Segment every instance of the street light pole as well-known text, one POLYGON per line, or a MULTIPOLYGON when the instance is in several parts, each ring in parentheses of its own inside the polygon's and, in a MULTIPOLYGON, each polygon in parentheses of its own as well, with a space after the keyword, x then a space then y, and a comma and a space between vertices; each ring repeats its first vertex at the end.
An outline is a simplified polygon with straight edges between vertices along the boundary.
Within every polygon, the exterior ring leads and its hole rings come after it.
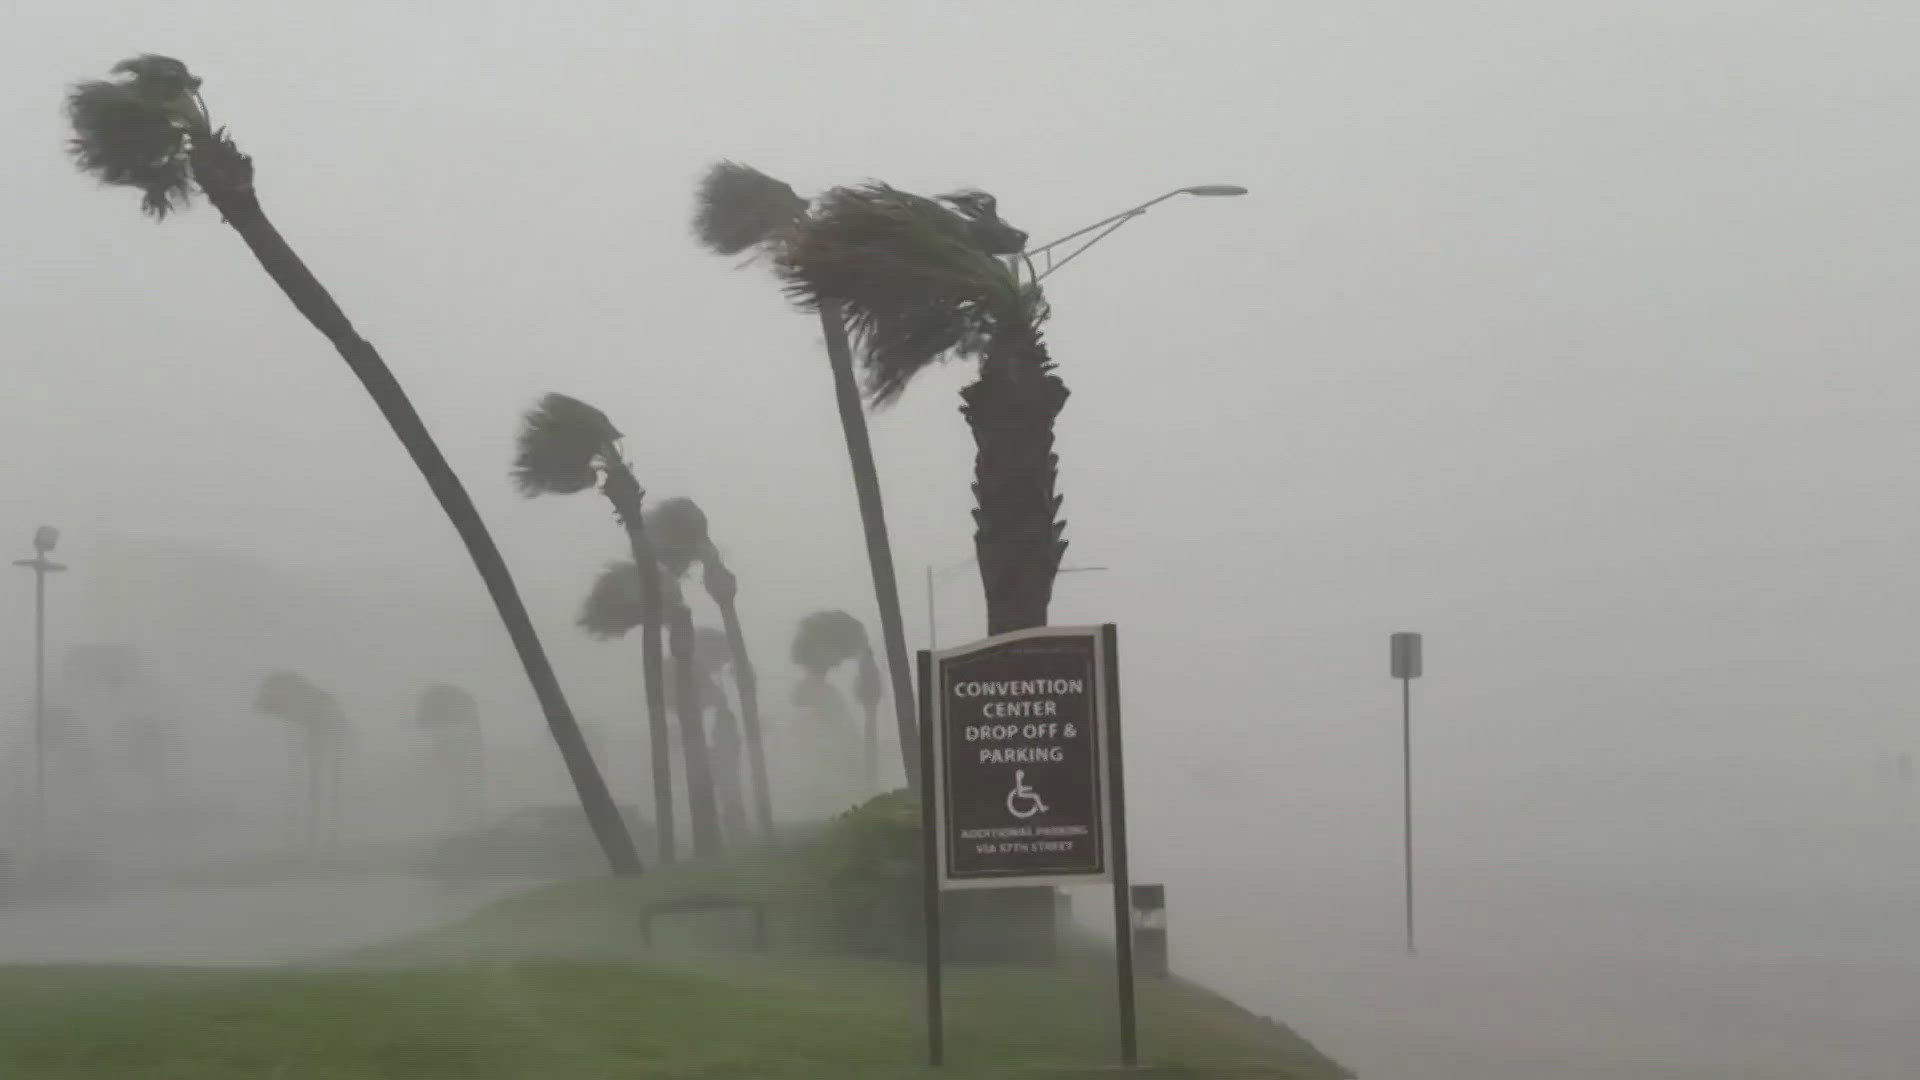
POLYGON ((33 839, 35 856, 44 856, 46 831, 45 788, 46 700, 45 693, 45 588, 46 574, 65 570, 66 566, 51 561, 46 555, 57 545, 58 529, 42 525, 34 535, 35 557, 16 561, 13 565, 31 568, 35 573, 35 687, 33 839))
POLYGON ((1026 249, 1020 256, 1029 261, 1035 256, 1045 256, 1046 268, 1033 276, 1036 283, 1063 267, 1089 248, 1133 219, 1143 215, 1153 206, 1180 195, 1203 197, 1235 197, 1247 194, 1247 189, 1238 185, 1208 184, 1179 188, 1089 225, 1038 247, 1026 249), (1089 233, 1096 234, 1055 262, 1052 250, 1089 233))

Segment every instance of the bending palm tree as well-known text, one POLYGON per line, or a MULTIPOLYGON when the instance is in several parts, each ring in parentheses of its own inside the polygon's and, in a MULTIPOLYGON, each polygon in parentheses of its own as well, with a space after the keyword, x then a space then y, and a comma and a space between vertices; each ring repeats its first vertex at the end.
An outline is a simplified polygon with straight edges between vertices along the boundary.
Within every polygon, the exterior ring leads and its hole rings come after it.
POLYGON ((637 615, 643 632, 642 659, 651 746, 656 828, 662 862, 675 859, 675 836, 662 655, 663 607, 661 577, 642 511, 644 492, 618 446, 621 434, 599 410, 567 395, 549 394, 524 415, 512 474, 523 495, 572 494, 599 486, 627 536, 636 569, 630 582, 604 573, 580 618, 580 625, 599 637, 616 636, 627 631, 617 610, 622 588, 638 600, 637 615), (614 591, 601 593, 602 583, 614 591))
POLYGON ((803 618, 797 626, 791 649, 791 660, 806 673, 795 692, 795 702, 825 717, 840 711, 839 694, 826 681, 826 676, 835 668, 849 661, 858 661, 856 692, 864 708, 865 720, 862 739, 864 792, 870 794, 878 790, 877 768, 879 672, 866 628, 845 610, 817 611, 803 618))
POLYGON ((697 559, 702 565, 704 587, 720 611, 732 670, 744 721, 746 750, 754 788, 755 808, 765 837, 773 837, 773 819, 758 700, 757 674, 749 658, 736 604, 737 578, 726 565, 711 538, 705 514, 691 499, 681 497, 663 500, 648 515, 649 528, 657 538, 656 550, 666 571, 680 575, 697 559))
MULTIPOLYGON (((910 785, 917 784, 918 762, 916 715, 895 570, 873 451, 855 375, 848 337, 837 307, 829 301, 816 304, 828 354, 838 410, 852 470, 890 674, 904 770, 910 785)), ((756 248, 778 257, 807 215, 808 203, 788 185, 744 165, 725 161, 711 168, 698 191, 695 231, 702 243, 717 254, 732 256, 756 248)))
POLYGON ((777 265, 792 298, 824 312, 839 311, 860 348, 869 396, 877 407, 895 400, 915 375, 949 354, 978 361, 978 379, 962 390, 962 410, 975 440, 975 541, 992 635, 1045 624, 1055 575, 1065 546, 1055 486, 1054 423, 1068 395, 1043 342, 1040 327, 1049 313, 1041 290, 996 256, 1019 252, 1026 236, 999 221, 991 197, 978 193, 944 197, 948 205, 878 184, 833 189, 782 250, 777 265))
POLYGON ((78 167, 105 183, 140 189, 145 211, 157 218, 187 205, 196 189, 220 212, 294 306, 330 341, 374 401, 417 466, 468 550, 521 660, 598 841, 615 873, 638 873, 641 867, 628 831, 583 740, 506 565, 471 500, 390 370, 264 214, 255 188, 252 162, 222 129, 213 129, 199 92, 200 80, 173 58, 145 55, 115 65, 116 81, 86 81, 72 89, 66 107, 75 135, 69 147, 78 167))
POLYGON ((307 804, 302 827, 306 847, 311 850, 324 838, 329 847, 336 838, 346 719, 335 697, 296 672, 276 671, 268 675, 259 686, 253 705, 254 711, 290 723, 298 734, 302 760, 307 777, 307 804))

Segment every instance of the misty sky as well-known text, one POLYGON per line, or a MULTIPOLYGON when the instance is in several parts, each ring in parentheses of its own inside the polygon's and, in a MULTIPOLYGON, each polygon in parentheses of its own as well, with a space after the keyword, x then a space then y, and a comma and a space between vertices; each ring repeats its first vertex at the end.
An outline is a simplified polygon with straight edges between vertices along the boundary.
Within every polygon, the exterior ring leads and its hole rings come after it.
MULTIPOLYGON (((1059 581, 1055 622, 1119 622, 1142 842, 1170 845, 1222 812, 1358 839, 1396 857, 1397 696, 1384 671, 1390 630, 1424 630, 1430 676, 1418 687, 1422 784, 1466 823, 1635 809, 1634 784, 1712 785, 1736 771, 1868 778, 1875 757, 1914 743, 1916 392, 1916 39, 1920 10, 1869 4, 591 4, 191 3, 19 3, 0 47, 0 128, 12 165, 1 176, 0 316, 12 391, 0 436, 0 537, 22 550, 39 522, 63 525, 77 589, 94 539, 114 530, 224 548, 287 569, 450 597, 444 618, 488 679, 513 663, 454 535, 363 391, 207 208, 155 225, 128 191, 98 189, 63 160, 62 88, 143 50, 178 55, 203 76, 211 112, 255 159, 265 208, 399 375, 493 526, 571 685, 621 671, 569 626, 577 596, 624 543, 598 498, 520 500, 505 480, 516 413, 552 389, 606 408, 651 494, 696 496, 735 568, 762 666, 783 672, 787 630, 815 606, 874 609, 818 328, 786 306, 769 275, 705 254, 688 237, 691 186, 714 159, 742 159, 807 191, 872 177, 925 193, 977 185, 1041 240, 1187 183, 1242 183, 1249 198, 1168 202, 1051 280, 1051 349, 1073 394, 1058 428, 1070 563, 1112 568, 1059 581)), ((913 646, 926 640, 921 568, 969 556, 972 444, 956 408, 963 367, 927 376, 873 423, 913 646)), ((26 685, 28 581, 20 574, 0 634, 0 681, 26 685)), ((973 636, 983 622, 977 579, 957 574, 940 591, 943 640, 973 636)))

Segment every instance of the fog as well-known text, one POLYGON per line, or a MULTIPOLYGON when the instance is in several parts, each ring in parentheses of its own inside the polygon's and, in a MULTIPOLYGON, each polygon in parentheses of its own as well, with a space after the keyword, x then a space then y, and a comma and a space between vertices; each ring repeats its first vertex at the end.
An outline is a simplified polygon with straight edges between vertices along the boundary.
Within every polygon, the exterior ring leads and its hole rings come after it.
MULTIPOLYGON (((288 731, 250 708, 265 673, 298 669, 338 697, 353 732, 336 858, 377 861, 457 826, 413 709, 428 684, 461 685, 479 701, 491 810, 566 804, 573 794, 505 635, 447 523, 361 389, 205 206, 156 225, 62 159, 61 89, 142 50, 183 57, 257 169, 262 202, 401 379, 495 532, 576 709, 592 721, 618 802, 649 807, 638 642, 588 640, 572 623, 589 583, 626 545, 596 497, 522 499, 506 480, 516 416, 549 390, 606 408, 649 495, 698 498, 732 569, 768 707, 775 804, 790 821, 823 817, 860 797, 857 736, 803 724, 786 647, 799 617, 829 607, 878 623, 817 324, 793 312, 763 269, 731 267, 689 239, 692 184, 717 159, 745 160, 809 193, 873 177, 919 192, 978 186, 1042 240, 1188 183, 1245 184, 1249 197, 1169 201, 1049 280, 1049 344, 1072 394, 1057 431, 1069 564, 1107 568, 1058 580, 1052 622, 1119 624, 1136 878, 1167 882, 1176 967, 1286 1021, 1366 1078, 1907 1077, 1919 1062, 1920 796, 1895 763, 1916 748, 1912 664, 1919 325, 1912 302, 1920 11, 1792 3, 804 5, 514 5, 22 4, 0 49, 6 231, 0 286, 12 391, 0 438, 0 530, 25 558, 35 525, 63 529, 48 597, 50 700, 73 709, 89 752, 61 763, 48 834, 125 884, 287 851, 297 827, 288 731), (1401 953, 1399 689, 1387 676, 1388 633, 1426 635, 1412 724, 1422 952, 1401 953), (79 686, 62 665, 83 644, 131 645, 140 677, 117 696, 79 686), (153 714, 180 734, 157 758, 115 733, 153 714)), ((871 418, 912 648, 985 632, 972 548, 972 443, 955 409, 967 366, 953 363, 871 418)), ((450 918, 492 893, 363 883, 337 923, 201 912, 203 930, 127 932, 139 908, 0 913, 0 961, 266 962, 321 954, 450 918)), ((27 842, 33 663, 31 575, 18 570, 0 630, 0 846, 27 842)))

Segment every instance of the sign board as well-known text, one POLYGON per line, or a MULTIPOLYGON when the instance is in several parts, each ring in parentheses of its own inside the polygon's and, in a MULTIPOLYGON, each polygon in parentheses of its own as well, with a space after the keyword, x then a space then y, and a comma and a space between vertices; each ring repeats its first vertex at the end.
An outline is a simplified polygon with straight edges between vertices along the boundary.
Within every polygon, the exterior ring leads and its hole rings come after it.
POLYGON ((1422 676, 1422 636, 1418 633, 1401 632, 1390 635, 1390 665, 1391 677, 1399 679, 1416 678, 1422 676))
POLYGON ((1111 880, 1110 839, 1113 829, 1109 774, 1110 704, 1107 692, 1110 663, 1101 627, 1042 627, 1008 633, 932 654, 931 742, 938 877, 942 889, 1085 883, 1111 880))

